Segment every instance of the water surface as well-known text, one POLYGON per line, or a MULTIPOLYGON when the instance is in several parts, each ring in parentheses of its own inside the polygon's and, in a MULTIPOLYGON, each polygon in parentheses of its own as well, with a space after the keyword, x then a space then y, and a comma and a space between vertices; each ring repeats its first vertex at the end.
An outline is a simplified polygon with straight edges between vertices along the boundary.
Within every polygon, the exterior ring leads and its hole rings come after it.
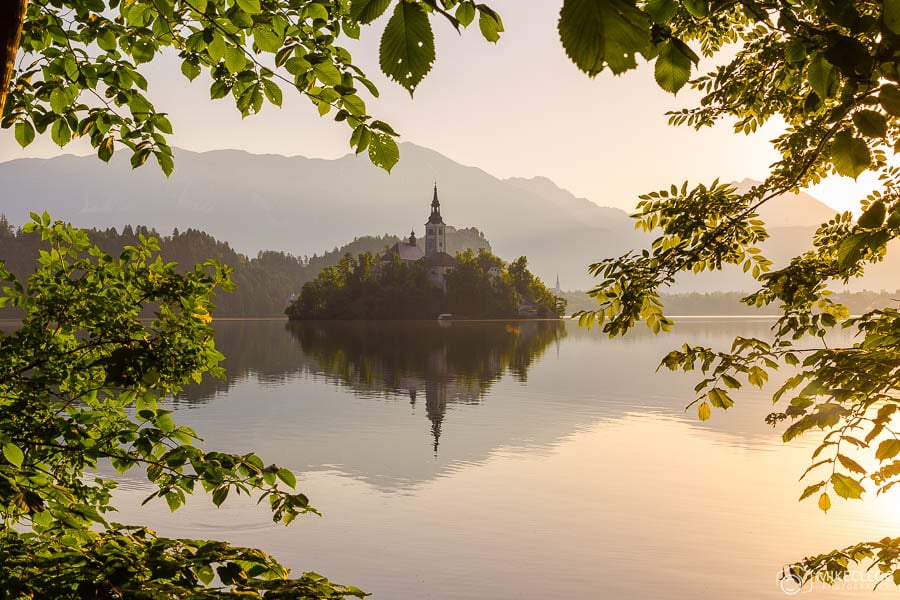
MULTIPOLYGON (((313 570, 373 592, 376 599, 585 598, 784 598, 777 576, 784 565, 804 556, 859 541, 898 534, 897 493, 853 503, 839 500, 826 516, 811 502, 796 502, 805 484, 796 481, 809 462, 813 439, 782 445, 779 432, 762 422, 772 405, 764 391, 742 392, 735 407, 701 424, 686 406, 693 398, 694 377, 655 371, 661 355, 684 341, 727 349, 734 335, 767 336, 767 320, 683 319, 672 335, 656 337, 642 331, 616 341, 563 322, 458 323, 342 323, 218 322, 217 344, 227 357, 228 381, 206 381, 175 400, 177 420, 197 428, 209 448, 257 452, 300 473, 300 486, 324 516, 299 518, 289 529, 271 523, 265 511, 239 498, 216 510, 206 497, 192 498, 187 507, 171 515, 163 502, 137 508, 151 488, 138 478, 124 480, 119 495, 123 521, 148 521, 163 535, 218 537, 267 549, 296 570, 313 570)), ((803 589, 807 597, 854 598, 872 595, 870 582, 843 582, 839 589, 803 589)))

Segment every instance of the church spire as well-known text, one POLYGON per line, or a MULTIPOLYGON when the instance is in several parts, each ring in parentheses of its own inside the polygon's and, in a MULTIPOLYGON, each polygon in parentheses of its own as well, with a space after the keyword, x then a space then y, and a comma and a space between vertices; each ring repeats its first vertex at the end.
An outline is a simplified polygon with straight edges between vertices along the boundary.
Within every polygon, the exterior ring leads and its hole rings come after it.
POLYGON ((435 181, 430 215, 426 223, 425 242, 425 256, 429 258, 436 254, 442 253, 446 252, 446 228, 441 215, 436 183, 435 181))

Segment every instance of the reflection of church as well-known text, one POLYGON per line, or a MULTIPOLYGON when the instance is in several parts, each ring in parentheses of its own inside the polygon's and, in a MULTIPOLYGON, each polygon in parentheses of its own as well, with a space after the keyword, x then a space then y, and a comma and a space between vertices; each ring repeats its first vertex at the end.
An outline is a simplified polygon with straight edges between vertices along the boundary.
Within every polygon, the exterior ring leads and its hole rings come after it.
MULTIPOLYGON (((431 424, 431 431, 433 438, 433 452, 437 455, 442 425, 448 404, 478 404, 485 393, 477 377, 465 382, 449 369, 447 358, 447 345, 442 345, 440 349, 431 352, 427 355, 425 378, 414 376, 400 377, 399 388, 408 391, 411 405, 415 407, 420 391, 425 390, 425 413, 431 424)), ((499 374, 502 370, 499 360, 492 356, 489 361, 493 364, 485 366, 493 374, 499 374)))
POLYGON ((425 245, 424 252, 417 242, 414 231, 410 233, 408 240, 398 242, 385 252, 381 259, 382 267, 389 263, 396 258, 403 262, 409 263, 423 261, 427 267, 428 280, 432 285, 446 291, 445 275, 457 265, 457 260, 447 253, 447 227, 442 218, 440 211, 440 203, 438 199, 437 185, 435 183, 430 215, 425 225, 425 245))

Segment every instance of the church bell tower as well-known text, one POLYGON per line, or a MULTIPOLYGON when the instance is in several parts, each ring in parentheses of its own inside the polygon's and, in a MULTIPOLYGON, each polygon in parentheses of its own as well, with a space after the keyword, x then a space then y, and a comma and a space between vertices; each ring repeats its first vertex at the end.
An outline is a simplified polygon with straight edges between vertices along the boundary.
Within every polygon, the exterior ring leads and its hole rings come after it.
POLYGON ((430 257, 438 253, 446 253, 446 227, 441 216, 436 183, 435 182, 433 198, 431 205, 431 213, 428 220, 425 225, 426 231, 425 256, 430 257))

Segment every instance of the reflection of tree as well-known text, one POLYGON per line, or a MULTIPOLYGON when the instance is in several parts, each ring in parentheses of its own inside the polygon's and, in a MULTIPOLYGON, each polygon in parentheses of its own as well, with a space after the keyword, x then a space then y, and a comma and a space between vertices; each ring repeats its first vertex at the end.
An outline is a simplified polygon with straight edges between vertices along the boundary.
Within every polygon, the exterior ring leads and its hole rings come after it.
POLYGON ((457 322, 447 328, 433 322, 355 322, 291 322, 287 327, 300 344, 306 359, 313 359, 323 373, 344 385, 363 393, 381 392, 408 396, 413 406, 424 391, 426 414, 431 422, 436 454, 443 421, 448 404, 472 404, 480 402, 491 385, 509 371, 518 381, 526 381, 528 368, 554 342, 565 336, 565 325, 559 321, 493 322, 457 322))
POLYGON ((188 385, 175 401, 190 404, 207 402, 220 393, 226 392, 237 382, 251 375, 262 383, 276 383, 283 382, 305 369, 304 356, 293 337, 284 332, 283 321, 217 321, 213 322, 217 349, 226 357, 222 364, 226 371, 227 378, 223 380, 207 376, 198 384, 188 385))

